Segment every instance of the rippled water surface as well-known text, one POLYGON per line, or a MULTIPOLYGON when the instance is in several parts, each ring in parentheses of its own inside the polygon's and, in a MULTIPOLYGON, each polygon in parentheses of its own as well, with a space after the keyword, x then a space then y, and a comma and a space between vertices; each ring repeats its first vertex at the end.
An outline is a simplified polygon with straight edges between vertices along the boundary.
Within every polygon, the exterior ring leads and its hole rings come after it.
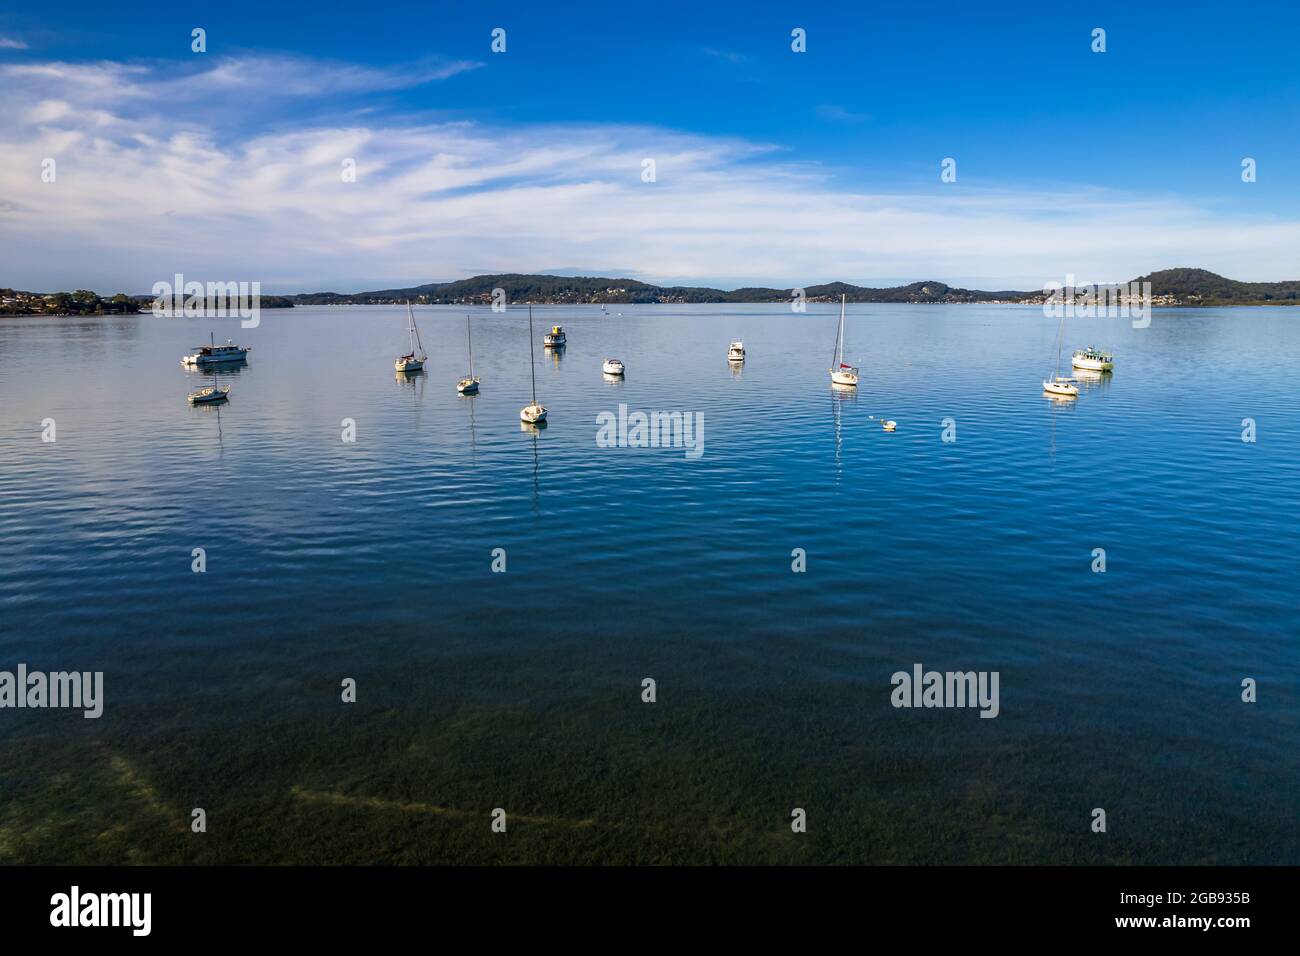
POLYGON ((1114 351, 1118 368, 1063 404, 1040 394, 1055 359, 1056 325, 1035 308, 850 306, 847 355, 863 368, 857 393, 835 393, 827 381, 837 316, 824 304, 798 316, 779 306, 632 306, 535 309, 538 397, 551 411, 546 430, 521 428, 517 412, 529 400, 527 312, 473 311, 479 397, 454 392, 466 364, 464 309, 418 309, 428 371, 407 381, 391 370, 405 343, 405 310, 386 308, 269 309, 256 330, 225 320, 0 318, 0 668, 104 670, 107 708, 99 721, 64 712, 0 710, 0 861, 205 862, 1300 862, 1300 560, 1293 542, 1300 503, 1300 398, 1291 369, 1300 353, 1300 312, 1275 309, 1162 310, 1145 330, 1120 319, 1078 320, 1066 328, 1066 349, 1092 344, 1114 351), (932 669, 999 671, 1000 715, 890 707, 890 674, 919 662, 932 669), (704 451, 598 447, 597 414, 619 409, 702 414, 704 451), (178 359, 210 332, 254 346, 248 364, 217 374, 233 390, 224 408, 190 408, 184 395, 204 381, 178 359), (569 332, 562 354, 542 352, 541 332, 557 321, 569 332), (749 360, 736 371, 724 359, 730 339, 744 338, 749 360), (600 374, 607 355, 627 362, 624 382, 600 374), (512 815, 507 837, 489 832, 493 807, 512 815), (189 834, 191 808, 207 809, 209 834, 189 834), (808 810, 808 833, 790 833, 791 808, 808 810), (1095 807, 1107 809, 1108 833, 1089 831, 1095 807), (357 703, 340 702, 342 679, 357 680, 357 703), (1258 703, 1240 701, 1245 677, 1258 681, 1258 703), (206 573, 191 572, 193 548, 206 550, 206 573), (641 701, 643 678, 656 680, 656 703, 641 701), (491 572, 495 548, 506 550, 507 573, 491 572), (807 573, 790 570, 795 548, 806 551, 807 573), (356 443, 341 441, 343 419, 355 420, 356 443), (1256 421, 1258 441, 1241 441, 1245 418, 1256 421), (57 441, 42 442, 42 420, 54 419, 57 441))

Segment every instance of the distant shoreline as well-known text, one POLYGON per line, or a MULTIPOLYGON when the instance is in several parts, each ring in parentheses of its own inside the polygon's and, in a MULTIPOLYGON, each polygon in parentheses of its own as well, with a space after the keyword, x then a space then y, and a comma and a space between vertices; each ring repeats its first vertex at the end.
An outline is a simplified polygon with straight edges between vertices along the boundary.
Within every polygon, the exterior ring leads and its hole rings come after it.
MULTIPOLYGON (((957 288, 938 281, 918 281, 903 286, 876 288, 837 282, 795 288, 746 287, 728 291, 707 287, 659 286, 632 279, 518 274, 494 274, 404 288, 352 293, 322 292, 259 296, 259 308, 289 308, 306 305, 447 305, 452 306, 537 305, 600 306, 805 303, 836 304, 843 296, 849 303, 930 304, 1044 305, 1050 288, 1064 291, 1065 302, 1087 293, 1105 300, 1147 304, 1155 308, 1179 308, 1300 305, 1300 280, 1245 282, 1229 279, 1203 269, 1177 268, 1154 272, 1123 283, 1083 283, 1070 276, 1035 291, 988 291, 957 288)), ((85 289, 70 293, 33 293, 0 288, 0 316, 37 315, 136 314, 148 310, 155 296, 117 294, 107 298, 85 289)))
MULTIPOLYGON (((1202 301, 1191 303, 1152 304, 1151 309, 1204 309, 1236 307, 1264 308, 1275 307, 1286 309, 1297 306, 1300 302, 1284 301, 1202 301)), ((147 309, 130 312, 0 312, 0 319, 23 318, 104 318, 118 316, 152 317, 153 311, 147 309)), ((927 302, 882 300, 856 304, 933 306, 1016 306, 1025 308, 1042 307, 1042 302, 985 301, 971 302, 927 302)), ((297 308, 360 308, 382 306, 397 308, 405 306, 404 302, 378 302, 308 303, 301 306, 291 305, 266 307, 281 310, 297 308)), ((766 301, 704 302, 640 302, 619 304, 633 306, 687 305, 788 305, 787 300, 766 301)), ((515 308, 527 306, 565 306, 574 307, 598 305, 602 303, 548 302, 540 301, 516 301, 509 304, 515 308)), ((452 307, 456 306, 487 307, 486 303, 412 302, 412 306, 433 306, 452 307)), ((811 305, 837 305, 838 301, 826 300, 808 300, 811 305)), ((168 316, 174 318, 212 319, 212 315, 200 314, 192 316, 168 316)), ((235 312, 225 317, 239 318, 235 312)))

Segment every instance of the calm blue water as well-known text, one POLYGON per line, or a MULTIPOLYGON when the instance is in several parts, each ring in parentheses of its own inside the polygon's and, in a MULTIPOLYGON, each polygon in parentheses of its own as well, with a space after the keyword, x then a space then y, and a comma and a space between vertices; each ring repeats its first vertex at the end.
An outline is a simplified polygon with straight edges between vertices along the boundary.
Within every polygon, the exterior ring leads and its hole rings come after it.
POLYGON ((1300 399, 1291 370, 1300 349, 1300 312, 1269 309, 1161 310, 1146 330, 1119 319, 1076 320, 1066 330, 1066 352, 1089 343, 1114 351, 1118 369, 1065 404, 1040 394, 1055 359, 1056 324, 1034 307, 850 306, 846 354, 864 373, 857 394, 836 394, 827 381, 837 313, 830 306, 625 306, 535 309, 538 397, 551 411, 545 431, 522 429, 517 411, 529 401, 527 312, 473 310, 479 397, 454 392, 466 364, 464 308, 416 310, 430 359, 425 375, 399 381, 391 359, 406 346, 404 309, 312 308, 265 312, 256 330, 232 320, 0 319, 0 668, 105 670, 106 716, 0 711, 0 772, 13 799, 0 813, 0 859, 53 861, 445 861, 1300 862, 1300 562, 1293 539, 1300 498, 1300 399), (939 670, 999 670, 1001 716, 890 708, 890 675, 917 662, 939 670), (597 447, 597 414, 629 409, 703 413, 705 452, 597 447), (221 374, 232 400, 219 410, 187 406, 184 394, 204 381, 178 360, 209 332, 254 346, 248 365, 221 374), (183 832, 193 805, 223 821, 200 847, 183 832), (520 815, 507 843, 487 836, 487 813, 498 805, 520 815), (540 335, 554 321, 566 326, 570 344, 559 357, 541 352, 540 335), (736 372, 724 360, 729 340, 743 337, 749 360, 736 372), (627 362, 625 382, 602 379, 605 355, 627 362), (809 809, 809 833, 788 834, 793 806, 809 809), (343 677, 359 681, 356 705, 338 701, 343 677), (1108 834, 1089 832, 1092 808, 1107 809, 1108 834), (1258 680, 1259 703, 1240 702, 1242 678, 1258 680), (642 678, 657 680, 658 703, 640 701, 642 678), (492 549, 505 548, 508 572, 491 573, 492 549), (806 549, 807 573, 791 573, 793 548, 806 549), (1240 440, 1245 417, 1257 420, 1258 442, 1240 440), (191 573, 191 549, 202 547, 208 571, 191 573), (356 443, 340 441, 342 419, 356 420, 356 443), (1105 548, 1107 572, 1092 573, 1093 548, 1105 548), (57 442, 40 441, 45 418, 56 420, 57 442), (956 442, 940 441, 945 417, 956 420, 956 442))

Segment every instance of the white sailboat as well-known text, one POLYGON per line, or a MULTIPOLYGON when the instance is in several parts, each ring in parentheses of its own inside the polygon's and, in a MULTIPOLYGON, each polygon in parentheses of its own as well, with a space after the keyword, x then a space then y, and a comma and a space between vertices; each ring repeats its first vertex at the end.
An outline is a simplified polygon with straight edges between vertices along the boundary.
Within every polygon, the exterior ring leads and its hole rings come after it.
POLYGON ((408 329, 410 336, 410 350, 407 354, 400 356, 395 360, 394 366, 397 372, 412 372, 422 370, 427 357, 422 347, 410 302, 406 302, 408 310, 408 329))
POLYGON ((467 314, 467 339, 469 358, 469 375, 458 382, 457 387, 458 392, 462 394, 476 394, 479 389, 480 380, 474 374, 472 350, 472 338, 470 326, 470 318, 467 314))
POLYGON ((533 340, 533 326, 531 304, 529 310, 530 375, 532 383, 532 403, 521 409, 520 416, 521 422, 528 424, 539 424, 545 422, 548 410, 537 402, 535 382, 535 352, 533 340))
POLYGON ((846 363, 843 360, 844 331, 846 295, 842 293, 841 302, 841 310, 834 357, 830 372, 832 384, 857 387, 859 380, 859 369, 846 363))
POLYGON ((1042 382, 1043 392, 1054 396, 1072 398, 1078 396, 1078 385, 1072 377, 1060 375, 1060 361, 1063 342, 1064 320, 1064 314, 1062 314, 1060 324, 1058 328, 1058 350, 1055 370, 1052 377, 1042 382))
POLYGON ((190 404, 210 404, 219 403, 227 400, 230 386, 218 386, 214 375, 212 385, 189 393, 187 397, 190 404))

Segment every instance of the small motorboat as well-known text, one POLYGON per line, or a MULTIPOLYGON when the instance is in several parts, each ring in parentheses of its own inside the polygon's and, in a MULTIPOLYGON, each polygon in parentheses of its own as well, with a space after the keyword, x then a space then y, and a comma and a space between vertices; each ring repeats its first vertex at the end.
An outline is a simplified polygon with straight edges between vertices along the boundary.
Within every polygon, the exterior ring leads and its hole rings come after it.
POLYGON ((188 394, 188 401, 192 404, 211 404, 226 401, 230 390, 230 386, 217 386, 214 381, 213 386, 204 387, 188 394))
POLYGON ((624 364, 621 360, 614 358, 608 358, 604 360, 602 368, 603 372, 608 375, 621 376, 625 374, 625 368, 624 364))
POLYGON ((1103 371, 1112 371, 1114 367, 1114 362, 1112 354, 1090 347, 1075 351, 1072 356, 1072 365, 1074 369, 1102 372, 1103 371))
POLYGON ((885 420, 881 422, 883 430, 887 432, 893 432, 896 430, 897 424, 895 420, 885 420))
POLYGON ((400 356, 394 361, 395 371, 407 373, 421 371, 428 356, 422 348, 409 299, 407 303, 408 313, 408 329, 410 336, 410 350, 407 354, 400 356))
POLYGON ((736 340, 730 343, 728 350, 727 358, 729 362, 744 362, 746 354, 742 340, 736 340))
POLYGON ((215 344, 213 333, 209 333, 211 341, 209 346, 198 346, 193 354, 183 356, 181 360, 182 364, 188 366, 204 367, 217 364, 239 362, 246 360, 250 347, 238 346, 228 339, 226 343, 219 346, 215 344))
POLYGON ((566 336, 561 326, 556 325, 552 327, 551 332, 544 334, 544 346, 548 348, 557 348, 564 347, 567 342, 566 336))

